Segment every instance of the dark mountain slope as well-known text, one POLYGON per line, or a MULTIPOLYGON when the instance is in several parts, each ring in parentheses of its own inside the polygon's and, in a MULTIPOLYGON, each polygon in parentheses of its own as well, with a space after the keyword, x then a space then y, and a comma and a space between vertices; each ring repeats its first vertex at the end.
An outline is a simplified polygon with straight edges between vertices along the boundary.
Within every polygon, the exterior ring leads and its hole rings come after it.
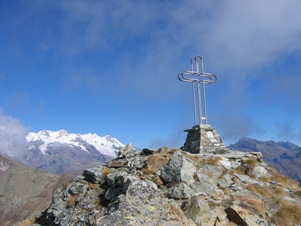
POLYGON ((73 177, 69 175, 57 175, 51 174, 43 170, 33 169, 7 157, 0 155, 0 225, 3 226, 14 225, 15 223, 28 218, 36 217, 38 213, 44 210, 51 202, 53 191, 62 184, 70 180, 73 177))

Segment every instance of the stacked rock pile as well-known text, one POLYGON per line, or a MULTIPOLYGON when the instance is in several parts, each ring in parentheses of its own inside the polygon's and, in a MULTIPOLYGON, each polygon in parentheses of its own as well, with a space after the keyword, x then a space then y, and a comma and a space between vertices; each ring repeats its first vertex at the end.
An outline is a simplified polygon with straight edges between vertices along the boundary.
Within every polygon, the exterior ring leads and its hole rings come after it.
POLYGON ((225 147, 225 146, 221 138, 217 132, 216 129, 211 126, 207 124, 200 124, 202 125, 198 125, 194 126, 190 129, 185 130, 185 132, 188 132, 185 144, 184 145, 181 149, 188 152, 195 154, 198 154, 203 152, 219 154, 226 153, 230 151, 225 147))

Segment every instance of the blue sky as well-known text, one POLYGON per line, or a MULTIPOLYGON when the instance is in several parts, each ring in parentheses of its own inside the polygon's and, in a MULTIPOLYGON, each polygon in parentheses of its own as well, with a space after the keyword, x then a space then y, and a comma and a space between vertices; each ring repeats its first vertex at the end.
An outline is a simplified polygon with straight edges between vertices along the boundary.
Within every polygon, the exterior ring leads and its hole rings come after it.
POLYGON ((284 1, 280 0, 264 0, 247 1, 235 0, 223 1, 201 0, 177 1, 158 0, 150 1, 124 0, 120 1, 72 0, 0 0, 0 121, 3 129, 23 133, 30 130, 36 132, 43 129, 54 130, 64 129, 74 133, 96 133, 102 136, 109 134, 124 143, 131 143, 139 147, 159 147, 164 145, 179 147, 184 143, 186 135, 182 130, 193 127, 193 111, 190 85, 179 82, 176 74, 190 68, 190 58, 200 54, 204 60, 205 71, 218 75, 218 82, 207 87, 207 100, 208 122, 217 129, 227 145, 236 141, 243 135, 261 140, 271 139, 289 141, 301 145, 301 89, 301 2, 297 0, 284 1))

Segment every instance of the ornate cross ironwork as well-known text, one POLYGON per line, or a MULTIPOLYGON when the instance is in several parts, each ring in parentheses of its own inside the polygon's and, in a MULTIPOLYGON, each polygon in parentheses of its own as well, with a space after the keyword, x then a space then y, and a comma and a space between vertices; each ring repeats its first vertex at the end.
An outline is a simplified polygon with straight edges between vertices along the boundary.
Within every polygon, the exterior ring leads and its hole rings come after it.
POLYGON ((206 101, 205 86, 207 84, 215 83, 217 79, 216 75, 211 73, 205 73, 204 70, 203 60, 201 56, 197 56, 191 59, 191 70, 184 71, 179 73, 178 75, 178 79, 183 82, 188 82, 192 83, 193 102, 194 110, 194 121, 195 125, 202 124, 207 124, 208 122, 206 105, 206 101), (196 101, 196 97, 197 95, 197 99, 196 101))

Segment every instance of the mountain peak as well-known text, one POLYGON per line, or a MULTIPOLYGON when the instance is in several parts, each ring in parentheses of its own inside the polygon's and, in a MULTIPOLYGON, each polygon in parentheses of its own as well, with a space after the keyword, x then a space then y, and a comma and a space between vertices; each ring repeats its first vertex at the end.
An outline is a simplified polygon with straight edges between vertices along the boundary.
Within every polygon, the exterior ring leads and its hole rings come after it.
POLYGON ((65 130, 62 129, 57 131, 47 130, 42 130, 36 133, 38 136, 53 137, 55 138, 56 137, 68 136, 70 134, 65 130))
MULTIPOLYGON (((38 132, 37 135, 40 136, 44 136, 49 137, 51 132, 52 131, 46 130, 42 130, 38 132)), ((32 132, 31 132, 32 134, 34 133, 32 132)))
POLYGON ((58 132, 60 137, 61 136, 66 136, 70 134, 65 130, 60 130, 58 132))

